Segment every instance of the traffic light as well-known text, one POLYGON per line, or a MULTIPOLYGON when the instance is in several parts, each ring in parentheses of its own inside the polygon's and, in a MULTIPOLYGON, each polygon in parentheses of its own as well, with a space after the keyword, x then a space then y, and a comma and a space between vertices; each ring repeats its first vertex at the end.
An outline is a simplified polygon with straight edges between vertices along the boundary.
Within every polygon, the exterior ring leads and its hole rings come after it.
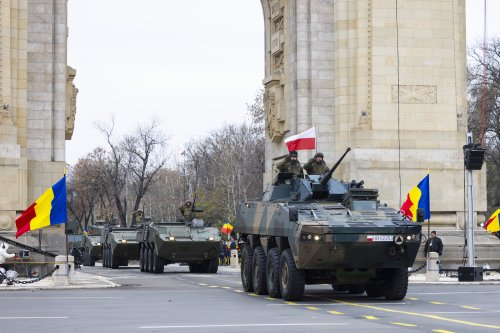
POLYGON ((463 146, 464 154, 464 164, 467 170, 481 170, 484 158, 485 149, 481 148, 479 144, 470 143, 463 146))

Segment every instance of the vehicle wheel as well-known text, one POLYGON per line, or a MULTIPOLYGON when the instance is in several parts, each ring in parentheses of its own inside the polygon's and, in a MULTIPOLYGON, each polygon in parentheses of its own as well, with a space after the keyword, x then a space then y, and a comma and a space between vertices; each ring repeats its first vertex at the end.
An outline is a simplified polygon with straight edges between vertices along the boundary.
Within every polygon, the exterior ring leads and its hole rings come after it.
POLYGON ((164 261, 162 257, 157 256, 154 250, 155 249, 152 249, 153 259, 153 273, 159 274, 164 272, 164 261))
POLYGON ((144 255, 145 249, 143 244, 141 244, 140 247, 139 253, 139 257, 140 271, 143 272, 145 271, 145 267, 144 260, 145 256, 144 255))
POLYGON ((384 296, 384 290, 382 285, 369 285, 369 284, 365 286, 367 296, 372 297, 380 297, 384 296))
POLYGON ((210 260, 209 259, 208 266, 208 273, 213 274, 217 273, 219 264, 218 259, 219 258, 215 258, 210 260))
POLYGON ((387 282, 384 295, 387 300, 401 300, 405 298, 407 292, 408 286, 408 270, 405 268, 397 268, 392 270, 391 274, 387 282))
POLYGON ((250 247, 245 245, 242 251, 241 260, 241 277, 243 289, 247 292, 253 291, 252 272, 253 253, 250 247))
POLYGON ((154 269, 153 264, 153 249, 151 248, 147 248, 147 252, 146 250, 147 256, 147 267, 146 271, 150 273, 152 273, 154 269))
POLYGON ((349 294, 364 294, 365 292, 365 286, 363 285, 347 285, 347 289, 349 294))
POLYGON ((266 275, 267 287, 270 297, 275 298, 280 298, 281 294, 279 276, 280 259, 279 248, 272 248, 268 253, 267 257, 266 266, 266 275))
POLYGON ((200 264, 194 263, 189 263, 189 269, 190 273, 199 273, 200 271, 200 264))
POLYGON ((290 249, 287 249, 282 252, 280 262, 280 286, 282 294, 283 299, 287 301, 295 301, 299 300, 303 297, 305 285, 305 276, 303 271, 298 269, 295 264, 292 253, 290 249))
POLYGON ((116 269, 119 268, 120 260, 119 258, 112 253, 111 248, 110 251, 110 256, 109 256, 111 260, 110 265, 110 266, 112 269, 116 269))
POLYGON ((266 257, 265 252, 262 246, 259 246, 254 249, 252 264, 252 269, 253 277, 252 275, 253 283, 253 288, 255 293, 260 295, 264 295, 268 293, 267 287, 266 272, 266 257))
POLYGON ((105 268, 109 267, 107 265, 107 248, 103 248, 102 251, 103 263, 103 267, 107 267, 105 268))
POLYGON ((96 258, 91 255, 90 254, 89 252, 88 257, 88 266, 95 266, 95 264, 96 258))

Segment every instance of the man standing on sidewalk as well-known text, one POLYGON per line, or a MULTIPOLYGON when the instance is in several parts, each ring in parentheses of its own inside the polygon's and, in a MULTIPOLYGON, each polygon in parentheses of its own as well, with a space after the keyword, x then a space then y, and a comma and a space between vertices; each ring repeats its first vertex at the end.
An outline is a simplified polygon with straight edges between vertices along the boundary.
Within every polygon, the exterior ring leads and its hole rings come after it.
POLYGON ((430 237, 427 241, 425 245, 424 251, 426 258, 428 254, 428 252, 437 252, 441 257, 443 249, 443 244, 440 238, 438 237, 437 236, 436 231, 432 231, 430 237))

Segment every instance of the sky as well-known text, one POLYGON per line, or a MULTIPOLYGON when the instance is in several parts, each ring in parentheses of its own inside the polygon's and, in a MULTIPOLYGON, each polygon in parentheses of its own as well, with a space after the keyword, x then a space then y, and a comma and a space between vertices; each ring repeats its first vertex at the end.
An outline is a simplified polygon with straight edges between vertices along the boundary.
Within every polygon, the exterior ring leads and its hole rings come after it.
MULTIPOLYGON (((179 154, 189 140, 203 137, 225 124, 240 123, 247 118, 246 105, 251 103, 262 86, 264 75, 264 26, 260 0, 192 0, 186 1, 168 0, 68 0, 68 64, 78 71, 74 82, 78 89, 76 121, 72 140, 66 141, 66 161, 71 165, 98 146, 107 147, 104 138, 96 128, 96 123, 109 123, 114 116, 117 137, 135 130, 136 126, 156 118, 160 121, 162 130, 169 136, 170 152, 179 154)), ((484 0, 467 0, 467 44, 482 40, 484 25, 484 0)), ((500 36, 500 21, 492 15, 500 12, 500 0, 487 0, 487 37, 500 36)))

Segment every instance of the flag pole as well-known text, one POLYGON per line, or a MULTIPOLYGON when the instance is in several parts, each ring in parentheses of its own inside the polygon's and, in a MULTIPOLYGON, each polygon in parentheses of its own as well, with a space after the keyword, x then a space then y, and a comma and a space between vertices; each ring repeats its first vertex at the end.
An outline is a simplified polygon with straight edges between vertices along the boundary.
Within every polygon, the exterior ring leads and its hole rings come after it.
POLYGON ((315 123, 314 127, 315 129, 314 133, 315 131, 315 139, 314 137, 315 143, 315 155, 318 151, 317 136, 318 136, 317 133, 317 127, 315 123))

